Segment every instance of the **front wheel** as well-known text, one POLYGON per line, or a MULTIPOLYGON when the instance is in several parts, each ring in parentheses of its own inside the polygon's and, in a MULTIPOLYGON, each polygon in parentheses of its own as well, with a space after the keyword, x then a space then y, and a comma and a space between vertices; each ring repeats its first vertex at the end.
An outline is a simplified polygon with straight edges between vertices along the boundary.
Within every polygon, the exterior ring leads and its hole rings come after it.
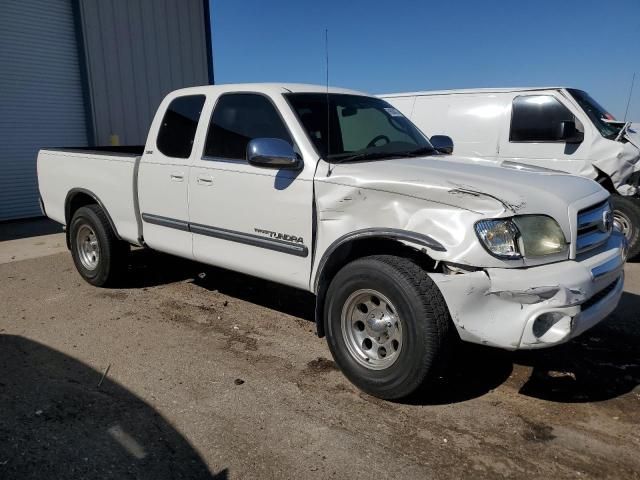
POLYGON ((89 283, 96 286, 107 286, 115 284, 123 268, 126 255, 130 245, 118 240, 103 210, 97 205, 89 205, 79 208, 73 215, 69 228, 70 243, 72 256, 76 267, 81 276, 89 283))
POLYGON ((398 399, 409 395, 425 385, 437 375, 446 361, 450 347, 451 321, 444 299, 436 285, 422 268, 408 259, 387 255, 378 255, 355 260, 341 269, 333 279, 327 292, 325 310, 325 328, 328 344, 334 359, 347 378, 359 388, 375 396, 386 399, 398 399))
POLYGON ((629 249, 628 258, 631 259, 637 256, 640 252, 640 199, 633 197, 627 197, 619 195, 612 195, 611 201, 613 212, 613 218, 615 227, 625 235, 629 245, 629 249))

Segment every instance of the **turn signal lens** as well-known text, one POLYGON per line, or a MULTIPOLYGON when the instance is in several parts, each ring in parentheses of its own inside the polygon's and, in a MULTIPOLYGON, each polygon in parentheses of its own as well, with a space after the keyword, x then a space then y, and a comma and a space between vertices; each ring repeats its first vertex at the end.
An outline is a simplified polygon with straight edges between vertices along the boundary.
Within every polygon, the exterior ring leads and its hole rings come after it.
POLYGON ((511 219, 496 219, 494 220, 481 220, 475 224, 475 229, 478 236, 489 252, 498 257, 512 259, 522 258, 518 248, 518 238, 519 234, 518 229, 511 219))

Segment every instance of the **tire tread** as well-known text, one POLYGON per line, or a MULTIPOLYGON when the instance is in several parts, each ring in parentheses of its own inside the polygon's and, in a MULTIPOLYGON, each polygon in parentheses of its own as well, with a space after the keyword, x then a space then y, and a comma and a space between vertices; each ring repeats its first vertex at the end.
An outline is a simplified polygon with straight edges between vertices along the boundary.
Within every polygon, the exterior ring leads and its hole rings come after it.
POLYGON ((611 195, 611 202, 613 210, 617 210, 624 211, 632 223, 632 228, 635 230, 629 245, 628 259, 633 259, 640 254, 640 199, 635 197, 626 197, 619 195, 611 195))
POLYGON ((424 269, 414 262, 407 258, 389 255, 378 255, 370 257, 388 265, 396 270, 403 276, 411 281, 418 292, 425 311, 431 314, 431 318, 435 320, 435 335, 426 335, 423 339, 431 351, 440 352, 433 359, 428 356, 424 356, 423 363, 425 375, 417 381, 416 390, 433 378, 427 378, 427 373, 431 373, 430 377, 436 376, 442 372, 449 355, 450 339, 450 329, 451 323, 449 311, 443 296, 437 286, 424 269))
MULTIPOLYGON (((96 286, 105 287, 116 285, 121 275, 124 264, 124 260, 129 247, 127 243, 119 240, 113 230, 106 214, 102 208, 96 204, 91 204, 80 208, 74 213, 71 225, 73 225, 76 219, 81 216, 87 216, 92 223, 96 221, 98 224, 94 226, 101 230, 103 234, 100 239, 101 257, 101 262, 107 262, 106 271, 103 269, 96 277, 92 278, 83 277, 90 283, 96 286), (95 215, 95 219, 91 218, 91 215, 95 215), (92 213, 84 212, 84 210, 90 211, 92 213)), ((71 242, 75 242, 74 238, 71 242)), ((75 248, 74 244, 71 248, 75 248)))
MULTIPOLYGON (((385 275, 403 288, 409 288, 413 290, 411 297, 415 308, 424 313, 425 325, 421 328, 422 338, 418 340, 425 346, 422 356, 411 368, 415 374, 400 383, 385 385, 376 385, 365 379, 359 387, 378 397, 390 400, 400 399, 425 388, 442 372, 450 355, 452 345, 452 325, 448 308, 443 296, 435 283, 421 266, 409 258, 391 255, 379 254, 359 258, 345 265, 334 279, 338 283, 329 287, 330 294, 338 288, 341 281, 341 272, 362 268, 372 271, 385 270, 385 275), (414 302, 416 297, 419 303, 414 302)), ((329 325, 331 310, 329 297, 325 309, 325 332, 334 331, 329 325)), ((330 346, 336 343, 328 339, 330 346)))

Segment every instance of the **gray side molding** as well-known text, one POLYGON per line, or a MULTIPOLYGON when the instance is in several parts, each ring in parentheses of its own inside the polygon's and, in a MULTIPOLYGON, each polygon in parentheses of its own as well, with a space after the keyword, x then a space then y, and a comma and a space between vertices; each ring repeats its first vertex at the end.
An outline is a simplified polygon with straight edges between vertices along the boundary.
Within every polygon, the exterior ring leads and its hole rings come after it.
POLYGON ((190 231, 188 222, 152 214, 142 213, 141 217, 144 222, 156 225, 175 229, 185 231, 190 231))
POLYGON ((243 244, 275 251, 301 257, 308 257, 308 248, 303 245, 280 240, 262 237, 257 235, 240 232, 205 225, 189 223, 189 229, 193 233, 212 237, 243 244))
POLYGON ((191 232, 195 234, 202 235, 243 244, 271 250, 296 256, 303 257, 308 256, 308 248, 304 245, 242 232, 235 231, 206 225, 192 223, 185 221, 142 212, 141 217, 144 222, 179 230, 191 232))

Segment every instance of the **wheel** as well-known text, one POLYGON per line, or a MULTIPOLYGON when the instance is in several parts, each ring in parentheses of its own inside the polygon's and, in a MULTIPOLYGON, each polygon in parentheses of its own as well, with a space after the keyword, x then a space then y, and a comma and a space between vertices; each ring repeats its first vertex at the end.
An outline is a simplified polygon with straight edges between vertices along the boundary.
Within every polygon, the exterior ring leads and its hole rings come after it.
POLYGON ((108 221, 105 212, 97 205, 90 205, 79 208, 73 215, 69 229, 71 251, 74 263, 81 276, 89 283, 95 286, 107 286, 116 283, 123 266, 126 255, 129 249, 129 245, 118 240, 108 221))
POLYGON ((629 249, 628 258, 631 259, 637 256, 640 252, 640 199, 633 197, 627 197, 619 195, 613 195, 611 198, 613 212, 614 226, 618 229, 625 235, 629 244, 629 249))
POLYGON ((405 397, 426 385, 441 372, 450 350, 451 321, 445 301, 436 285, 421 267, 408 259, 387 255, 381 255, 362 258, 349 263, 338 272, 332 281, 327 292, 325 308, 325 330, 328 344, 334 359, 347 378, 358 387, 369 394, 385 399, 397 399, 405 397))

